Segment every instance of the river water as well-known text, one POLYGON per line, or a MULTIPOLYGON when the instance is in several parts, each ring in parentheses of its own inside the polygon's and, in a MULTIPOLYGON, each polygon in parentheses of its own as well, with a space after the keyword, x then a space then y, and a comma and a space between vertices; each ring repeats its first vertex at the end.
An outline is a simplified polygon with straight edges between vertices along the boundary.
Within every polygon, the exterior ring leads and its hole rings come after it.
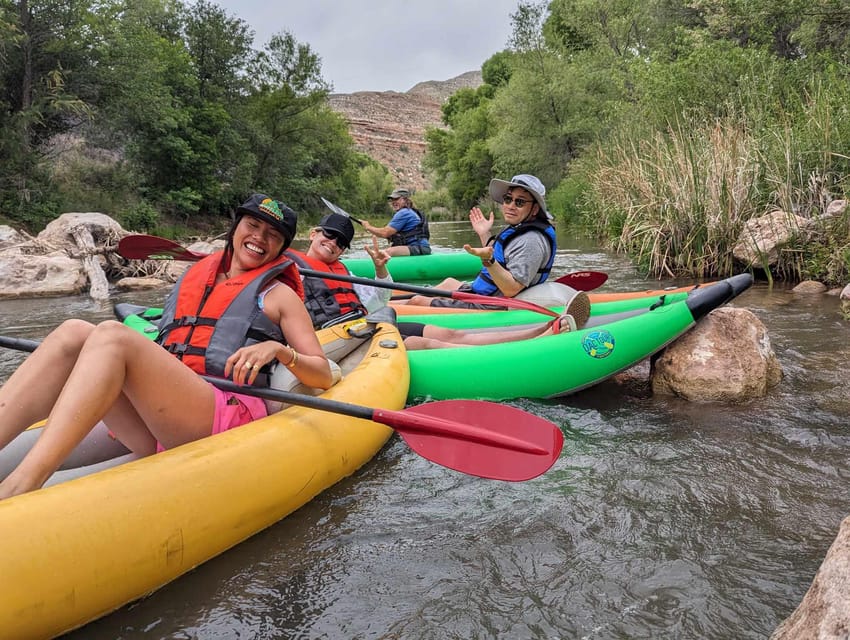
MULTIPOLYGON (((765 324, 786 377, 767 397, 741 406, 692 404, 676 399, 633 394, 609 382, 558 401, 517 401, 510 403, 560 424, 566 438, 563 453, 548 474, 521 484, 477 479, 428 463, 395 437, 369 464, 286 519, 148 597, 68 635, 80 639, 149 638, 199 639, 240 638, 543 638, 547 639, 706 638, 766 638, 801 600, 850 506, 848 455, 850 450, 847 323, 841 319, 837 297, 797 297, 785 287, 759 283, 732 303, 752 310, 765 324)), ((66 317, 109 318, 111 308, 77 298, 1 301, 0 322, 3 334, 39 338, 66 317)), ((645 281, 625 259, 563 237, 555 274, 588 268, 610 273, 607 291, 654 288, 683 282, 645 281)), ((435 247, 455 247, 474 239, 464 223, 433 224, 435 247)), ((5 380, 23 355, 4 350, 0 354, 0 380, 5 380)), ((162 293, 116 298, 154 304, 162 293)))

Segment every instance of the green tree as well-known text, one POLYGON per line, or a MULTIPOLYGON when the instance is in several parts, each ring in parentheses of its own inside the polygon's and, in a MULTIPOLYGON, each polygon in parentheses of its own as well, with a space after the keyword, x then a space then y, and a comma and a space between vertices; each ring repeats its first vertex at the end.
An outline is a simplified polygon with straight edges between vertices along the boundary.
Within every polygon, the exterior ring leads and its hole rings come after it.
POLYGON ((3 0, 0 4, 0 103, 0 209, 8 216, 33 228, 41 227, 56 211, 56 199, 51 186, 46 144, 53 136, 70 130, 90 115, 90 106, 81 96, 91 90, 84 73, 77 73, 81 60, 96 59, 96 36, 91 19, 92 2, 61 3, 44 0, 12 2, 3 0))
MULTIPOLYGON (((478 202, 485 193, 487 185, 492 176, 493 159, 487 145, 487 140, 492 134, 492 122, 490 114, 490 100, 480 95, 475 99, 465 101, 467 109, 454 111, 451 115, 452 129, 448 130, 432 128, 425 131, 428 148, 424 163, 427 168, 435 173, 438 184, 444 186, 452 199, 459 207, 464 209, 478 202)), ((456 101, 455 106, 465 100, 456 101)))
MULTIPOLYGON (((545 5, 521 3, 512 18, 512 71, 509 83, 498 91, 492 101, 493 134, 488 141, 488 149, 494 159, 492 168, 495 174, 508 176, 520 172, 535 173, 551 188, 560 182, 572 161, 583 148, 604 132, 624 101, 627 84, 621 50, 630 51, 629 28, 618 24, 628 22, 624 17, 612 15, 607 3, 591 13, 589 3, 582 0, 556 0, 547 16, 545 5), (589 23, 576 24, 573 14, 584 9, 606 27, 598 29, 589 23)), ((615 3, 614 8, 626 12, 623 4, 615 3)))
POLYGON ((327 106, 328 86, 321 76, 320 58, 305 44, 299 44, 291 34, 284 32, 274 36, 252 64, 250 92, 240 111, 241 132, 247 143, 242 155, 250 155, 251 161, 245 165, 248 171, 244 176, 247 182, 276 194, 297 209, 316 207, 317 194, 328 193, 357 192, 358 164, 345 121, 327 106))
POLYGON ((329 92, 329 86, 321 75, 321 58, 305 43, 299 43, 291 33, 284 31, 272 36, 264 50, 257 54, 251 65, 251 76, 253 85, 257 91, 275 90, 285 86, 294 96, 313 98, 313 102, 318 101, 329 92))
POLYGON ((241 173, 240 149, 245 145, 232 124, 232 111, 241 99, 242 73, 249 60, 251 37, 245 23, 237 18, 231 18, 215 6, 201 2, 188 9, 178 2, 167 0, 129 0, 120 7, 109 38, 108 57, 100 75, 104 91, 104 108, 112 131, 126 131, 126 138, 114 141, 138 167, 144 180, 146 197, 168 213, 187 216, 198 211, 217 211, 245 193, 235 194, 233 182, 241 173))
POLYGON ((229 17, 219 6, 200 0, 185 11, 184 18, 185 24, 184 28, 186 47, 193 62, 200 97, 205 100, 221 99, 230 102, 238 98, 244 89, 245 83, 242 73, 250 60, 252 39, 248 25, 241 19, 229 17))
POLYGON ((386 197, 394 188, 393 179, 386 167, 368 157, 362 156, 362 165, 359 171, 359 182, 360 186, 353 209, 363 217, 368 219, 385 216, 389 213, 386 197))
POLYGON ((497 88, 506 85, 510 79, 512 73, 511 52, 507 51, 501 51, 493 55, 482 64, 482 79, 485 84, 492 88, 488 97, 492 97, 493 91, 497 88))

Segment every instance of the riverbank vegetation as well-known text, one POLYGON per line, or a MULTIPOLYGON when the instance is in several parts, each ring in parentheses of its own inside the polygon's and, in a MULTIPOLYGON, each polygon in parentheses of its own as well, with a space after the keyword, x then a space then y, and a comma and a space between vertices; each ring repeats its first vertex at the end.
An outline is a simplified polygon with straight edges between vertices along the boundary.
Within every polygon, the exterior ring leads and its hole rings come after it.
MULTIPOLYGON (((776 209, 817 222, 830 202, 847 196, 850 171, 850 7, 845 0, 622 0, 553 0, 547 3, 519 2, 506 48, 482 64, 483 86, 459 91, 443 105, 444 128, 429 130, 427 164, 436 188, 415 195, 416 205, 439 219, 461 215, 485 196, 489 179, 524 172, 537 174, 549 188, 548 202, 557 219, 632 257, 648 273, 661 276, 726 276, 736 269, 731 252, 747 221, 776 209)), ((210 2, 91 0, 70 2, 0 0, 0 219, 35 231, 64 210, 108 210, 129 228, 172 236, 224 226, 233 207, 253 190, 279 194, 309 219, 322 213, 320 194, 365 217, 386 217, 385 194, 394 186, 386 169, 355 150, 343 119, 328 108, 319 55, 284 29, 256 50, 248 25, 210 2)), ((785 247, 771 272, 779 278, 815 277, 836 284, 850 278, 850 225, 845 217, 809 227, 785 247)))
POLYGON ((61 212, 101 210, 116 214, 122 223, 135 230, 175 232, 227 225, 229 212, 250 192, 263 190, 278 195, 299 211, 323 209, 318 194, 334 199, 344 193, 348 202, 386 205, 383 196, 393 187, 387 170, 355 150, 344 120, 327 106, 328 86, 321 77, 320 56, 283 29, 257 52, 246 23, 208 2, 184 3, 171 0, 77 0, 73 2, 0 0, 0 212, 6 221, 36 231, 61 212))
MULTIPOLYGON (((514 36, 509 49, 491 58, 482 67, 485 83, 480 89, 459 91, 443 108, 447 130, 430 130, 429 164, 456 203, 467 202, 478 196, 487 178, 522 172, 537 173, 551 189, 547 200, 561 221, 587 230, 609 246, 632 256, 649 274, 664 276, 715 276, 733 273, 732 250, 747 220, 776 209, 816 219, 833 199, 845 198, 850 187, 850 116, 850 6, 843 0, 733 2, 729 0, 599 2, 595 0, 556 0, 547 4, 522 4, 513 16, 514 36)), ((778 277, 813 277, 844 284, 850 274, 850 229, 846 217, 791 241, 773 268, 778 277)))

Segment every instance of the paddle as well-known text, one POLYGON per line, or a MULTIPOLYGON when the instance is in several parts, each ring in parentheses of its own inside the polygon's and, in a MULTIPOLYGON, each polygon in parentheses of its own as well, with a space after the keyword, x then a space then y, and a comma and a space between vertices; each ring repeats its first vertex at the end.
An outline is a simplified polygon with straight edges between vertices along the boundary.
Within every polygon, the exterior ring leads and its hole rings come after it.
POLYGON ((363 227, 363 221, 354 217, 343 209, 335 204, 320 196, 320 197, 323 202, 329 209, 335 213, 349 218, 363 227))
MULTIPOLYGON (((558 278, 554 282, 568 286, 579 291, 590 291, 599 287, 608 279, 608 275, 604 272, 588 271, 582 271, 578 272, 572 272, 558 278)), ((398 301, 411 298, 414 294, 400 294, 391 296, 391 301, 398 301)))
POLYGON ((526 310, 558 318, 559 313, 531 302, 517 299, 482 295, 467 292, 443 290, 431 287, 426 287, 394 282, 385 282, 354 276, 339 274, 333 274, 299 267, 299 272, 305 276, 343 281, 375 287, 409 292, 432 297, 444 297, 467 302, 526 310))
POLYGON ((556 279, 554 282, 569 286, 574 289, 581 291, 590 291, 597 288, 606 282, 608 278, 608 274, 596 271, 579 271, 566 274, 556 279))
MULTIPOLYGON (((484 478, 511 481, 523 481, 539 476, 551 467, 559 456, 563 443, 563 434, 553 423, 519 409, 502 404, 473 400, 457 400, 426 403, 399 411, 372 408, 333 400, 274 389, 238 385, 228 380, 203 376, 206 381, 223 390, 373 421, 390 427, 397 431, 413 451, 433 462, 454 470, 484 478)), ((28 339, 0 336, 0 346, 30 352, 34 351, 39 343, 28 339)))
MULTIPOLYGON (((194 252, 171 240, 154 236, 138 234, 133 234, 121 239, 118 245, 119 253, 127 259, 170 259, 186 261, 198 261, 207 255, 194 252)), ((596 271, 579 271, 565 274, 554 281, 568 286, 574 289, 582 291, 589 291, 597 288, 606 282, 608 278, 608 274, 596 271)), ((403 299, 402 296, 395 299, 403 299)))
MULTIPOLYGON (((452 298, 456 300, 532 311, 553 317, 559 317, 557 312, 533 303, 513 298, 506 298, 456 291, 451 291, 392 282, 386 282, 353 276, 335 274, 303 268, 298 269, 305 276, 349 282, 375 287, 406 291, 427 296, 452 298)), ((130 259, 172 259, 197 261, 207 256, 189 250, 178 243, 167 239, 148 235, 135 234, 126 236, 119 241, 118 250, 123 257, 130 259)))
POLYGON ((203 259, 207 254, 192 251, 172 240, 155 236, 139 234, 124 236, 118 243, 118 252, 127 259, 156 260, 169 259, 194 262, 203 259))

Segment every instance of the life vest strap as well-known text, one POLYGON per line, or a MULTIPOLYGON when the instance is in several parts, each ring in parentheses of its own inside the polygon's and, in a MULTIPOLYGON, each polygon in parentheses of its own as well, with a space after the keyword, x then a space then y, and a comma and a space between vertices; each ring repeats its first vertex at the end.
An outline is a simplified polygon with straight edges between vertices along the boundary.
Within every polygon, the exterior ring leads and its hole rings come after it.
POLYGON ((204 356, 206 352, 206 349, 189 345, 185 343, 171 343, 163 347, 169 352, 182 357, 186 355, 204 356))

